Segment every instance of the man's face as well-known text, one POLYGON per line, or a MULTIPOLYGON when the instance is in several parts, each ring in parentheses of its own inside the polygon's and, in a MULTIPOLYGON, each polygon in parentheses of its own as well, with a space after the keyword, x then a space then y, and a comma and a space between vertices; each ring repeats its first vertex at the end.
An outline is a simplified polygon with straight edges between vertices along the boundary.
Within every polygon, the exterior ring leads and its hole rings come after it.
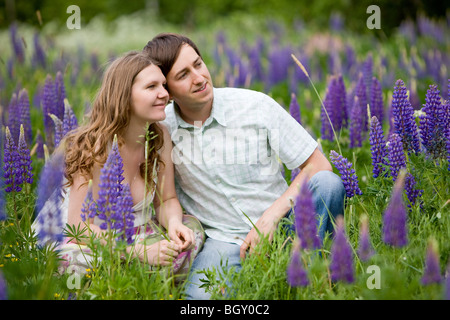
POLYGON ((180 107, 183 110, 195 111, 203 109, 203 107, 212 105, 213 95, 213 86, 210 74, 202 59, 191 46, 184 44, 180 50, 178 57, 169 73, 167 75, 167 83, 170 96, 180 107))

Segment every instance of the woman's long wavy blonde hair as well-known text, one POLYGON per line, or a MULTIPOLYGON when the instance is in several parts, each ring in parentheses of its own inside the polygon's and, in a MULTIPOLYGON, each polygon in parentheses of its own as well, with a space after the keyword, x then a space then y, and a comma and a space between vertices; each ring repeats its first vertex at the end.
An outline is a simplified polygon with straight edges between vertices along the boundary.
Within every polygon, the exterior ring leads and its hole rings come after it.
MULTIPOLYGON (((64 140, 67 187, 73 185, 75 174, 81 174, 87 181, 92 178, 92 171, 95 163, 103 166, 106 161, 114 136, 117 135, 119 147, 123 144, 123 134, 129 123, 130 115, 132 86, 138 73, 151 64, 158 65, 155 61, 141 52, 132 51, 113 61, 104 72, 102 83, 93 103, 88 119, 88 123, 68 135, 64 140)), ((163 132, 156 122, 148 126, 148 133, 155 138, 150 140, 147 160, 140 167, 140 175, 147 183, 151 190, 155 187, 153 179, 153 170, 155 162, 157 167, 163 163, 157 151, 163 146, 163 132)))

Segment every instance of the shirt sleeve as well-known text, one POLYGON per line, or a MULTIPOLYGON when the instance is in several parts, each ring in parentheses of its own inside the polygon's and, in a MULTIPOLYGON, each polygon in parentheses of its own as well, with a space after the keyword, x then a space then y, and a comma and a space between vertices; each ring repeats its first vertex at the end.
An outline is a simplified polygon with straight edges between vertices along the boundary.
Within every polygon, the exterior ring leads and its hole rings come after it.
POLYGON ((269 143, 272 150, 277 154, 280 159, 286 166, 290 170, 298 167, 304 163, 311 155, 318 145, 317 141, 307 132, 305 128, 294 119, 285 109, 269 96, 266 96, 261 103, 264 105, 265 115, 265 120, 268 124, 268 129, 269 143))

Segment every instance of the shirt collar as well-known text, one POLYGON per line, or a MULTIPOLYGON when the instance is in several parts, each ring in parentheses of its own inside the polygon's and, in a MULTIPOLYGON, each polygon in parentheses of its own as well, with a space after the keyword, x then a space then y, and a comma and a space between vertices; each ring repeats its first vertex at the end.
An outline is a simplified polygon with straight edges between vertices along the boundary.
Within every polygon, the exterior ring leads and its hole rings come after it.
MULTIPOLYGON (((216 94, 216 90, 217 89, 213 88, 214 92, 214 97, 213 104, 210 116, 206 120, 203 126, 207 126, 211 124, 214 119, 222 126, 226 126, 225 112, 223 104, 221 102, 220 96, 216 94)), ((179 107, 174 101, 173 103, 174 111, 178 127, 188 128, 193 126, 182 119, 179 112, 179 107)))

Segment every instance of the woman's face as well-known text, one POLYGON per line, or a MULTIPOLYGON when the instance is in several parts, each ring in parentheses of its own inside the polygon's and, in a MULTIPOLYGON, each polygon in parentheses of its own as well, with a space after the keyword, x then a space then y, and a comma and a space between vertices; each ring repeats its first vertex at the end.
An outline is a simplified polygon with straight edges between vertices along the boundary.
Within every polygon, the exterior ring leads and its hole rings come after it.
POLYGON ((151 123, 164 120, 166 116, 164 109, 169 99, 169 95, 165 87, 166 83, 166 80, 159 67, 152 64, 142 70, 136 77, 132 87, 131 106, 131 118, 139 122, 152 124, 151 123))

